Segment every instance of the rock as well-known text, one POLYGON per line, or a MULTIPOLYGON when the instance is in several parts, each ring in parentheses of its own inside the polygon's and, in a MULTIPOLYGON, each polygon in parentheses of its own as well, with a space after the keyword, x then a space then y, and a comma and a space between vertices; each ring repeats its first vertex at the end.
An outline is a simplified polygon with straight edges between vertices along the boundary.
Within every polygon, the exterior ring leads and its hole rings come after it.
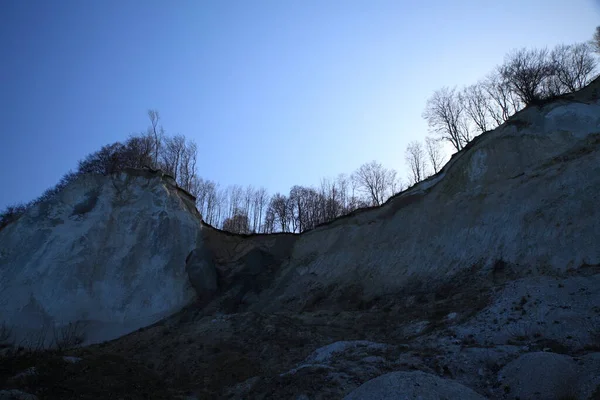
POLYGON ((215 265, 210 251, 205 247, 193 249, 186 259, 186 265, 185 269, 189 279, 196 292, 199 301, 204 303, 211 300, 218 288, 218 277, 215 265))
POLYGON ((19 380, 32 376, 36 375, 37 371, 35 367, 30 367, 10 378, 9 381, 13 382, 19 380))
POLYGON ((305 360, 305 363, 325 363, 329 361, 334 354, 358 349, 366 352, 374 350, 384 350, 389 348, 389 345, 382 343, 378 343, 362 340, 358 340, 354 341, 341 341, 335 342, 317 349, 305 360))
POLYGON ((200 245, 201 221, 191 198, 161 178, 144 171, 138 173, 124 172, 108 176, 83 175, 55 194, 28 209, 19 219, 0 230, 3 255, 0 259, 0 316, 13 330, 16 342, 80 321, 90 321, 85 332, 89 343, 113 339, 155 322, 178 311, 193 300, 194 292, 185 273, 185 259, 191 250, 200 245))
POLYGON ((65 362, 72 363, 74 364, 79 362, 82 361, 82 358, 70 356, 64 356, 63 359, 65 362))
POLYGON ((402 371, 389 373, 378 377, 365 383, 346 396, 343 400, 411 400, 415 399, 426 400, 458 399, 467 400, 484 400, 485 398, 467 387, 456 382, 438 377, 434 375, 419 371, 407 372, 402 371))
POLYGON ((585 399, 596 399, 599 397, 591 397, 594 395, 598 396, 600 393, 600 352, 588 354, 579 359, 578 378, 578 398, 585 399))
POLYGON ((534 352, 525 354, 503 367, 498 374, 498 379, 501 383, 504 392, 512 399, 540 399, 547 400, 567 398, 567 396, 574 396, 577 392, 577 366, 571 357, 559 354, 546 352, 534 352))
MULTIPOLYGON (((313 287, 337 288, 324 295, 323 302, 333 301, 341 290, 360 284, 366 298, 384 293, 405 293, 418 281, 428 291, 452 282, 453 287, 462 286, 450 281, 457 276, 473 279, 478 275, 473 272, 491 273, 496 262, 502 260, 510 265, 519 265, 518 274, 562 273, 571 267, 575 272, 585 265, 600 265, 600 247, 593 238, 600 237, 600 212, 597 195, 600 184, 600 100, 596 98, 588 103, 560 101, 540 107, 528 107, 507 123, 474 139, 464 150, 455 154, 439 173, 421 182, 392 198, 380 207, 357 211, 298 236, 289 259, 273 285, 279 291, 271 299, 271 310, 302 308, 313 287), (544 272, 536 269, 543 264, 544 272)), ((599 79, 587 88, 588 93, 600 87, 599 79)), ((455 309, 458 315, 464 312, 460 309, 455 309)))
POLYGON ((0 400, 38 400, 37 396, 23 392, 19 390, 0 390, 0 400))

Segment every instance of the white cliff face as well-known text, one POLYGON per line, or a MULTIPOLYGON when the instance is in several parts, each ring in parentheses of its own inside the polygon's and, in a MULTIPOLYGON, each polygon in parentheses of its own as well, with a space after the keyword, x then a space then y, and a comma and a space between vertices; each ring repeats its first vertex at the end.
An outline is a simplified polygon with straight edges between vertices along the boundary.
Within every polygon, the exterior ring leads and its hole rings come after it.
POLYGON ((17 221, 0 230, 0 319, 14 328, 17 337, 24 337, 41 328, 59 326, 78 321, 86 321, 89 341, 96 341, 109 339, 152 323, 180 309, 194 298, 194 292, 189 283, 185 269, 185 259, 189 252, 199 244, 200 219, 193 207, 193 201, 166 179, 152 174, 137 172, 108 176, 83 176, 52 199, 36 205, 17 221))
POLYGON ((600 150, 600 101, 595 99, 576 102, 561 100, 540 108, 530 107, 499 128, 480 136, 465 150, 455 155, 439 174, 417 185, 379 208, 341 219, 300 236, 272 291, 264 299, 260 307, 296 307, 309 297, 311 290, 358 285, 370 296, 392 293, 415 284, 425 288, 448 279, 456 273, 478 266, 477 271, 489 271, 498 260, 519 265, 525 270, 542 273, 562 272, 582 266, 600 264, 600 150))

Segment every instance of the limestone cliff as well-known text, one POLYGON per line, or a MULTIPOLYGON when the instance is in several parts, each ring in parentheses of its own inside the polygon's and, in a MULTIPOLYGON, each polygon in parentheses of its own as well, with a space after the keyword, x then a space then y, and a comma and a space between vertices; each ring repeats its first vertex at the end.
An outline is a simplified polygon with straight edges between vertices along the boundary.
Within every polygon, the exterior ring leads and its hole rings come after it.
POLYGON ((271 289, 265 292, 256 309, 301 309, 314 297, 340 296, 351 287, 367 299, 373 297, 418 287, 430 290, 446 283, 457 274, 475 272, 484 276, 492 272, 498 261, 512 266, 524 273, 560 273, 587 265, 600 265, 600 101, 599 96, 600 78, 585 89, 540 106, 528 107, 501 126, 476 138, 467 148, 455 155, 440 173, 396 196, 381 207, 361 212, 340 219, 299 236, 271 289))
POLYGON ((84 320, 91 341, 113 338, 154 322, 178 310, 192 300, 195 294, 188 281, 185 271, 185 260, 190 250, 199 245, 200 217, 195 208, 193 197, 177 188, 172 178, 148 171, 131 170, 111 176, 82 176, 51 199, 37 204, 18 220, 0 231, 0 319, 14 328, 18 337, 24 337, 33 330, 45 329, 51 331, 53 327, 84 320))
POLYGON ((39 387, 17 382, 22 370, 0 373, 0 388, 5 381, 14 388, 66 398, 57 388, 69 387, 68 398, 79 398, 100 388, 120 388, 119 397, 140 395, 140 388, 151 388, 147 398, 258 398, 331 399, 376 397, 397 398, 398 391, 429 397, 597 399, 600 393, 600 85, 599 78, 583 90, 523 110, 494 131, 484 133, 453 157, 440 173, 396 196, 381 207, 361 210, 300 235, 233 235, 202 224, 191 196, 178 189, 171 178, 147 171, 133 170, 109 177, 85 176, 0 231, 0 320, 24 331, 77 320, 91 321, 92 341, 113 338, 145 325, 153 325, 106 343, 70 350, 69 354, 49 353, 52 364, 32 364, 29 357, 15 364, 37 368, 39 387), (79 357, 78 365, 65 365, 64 355, 79 357), (73 381, 86 383, 70 391, 73 381))

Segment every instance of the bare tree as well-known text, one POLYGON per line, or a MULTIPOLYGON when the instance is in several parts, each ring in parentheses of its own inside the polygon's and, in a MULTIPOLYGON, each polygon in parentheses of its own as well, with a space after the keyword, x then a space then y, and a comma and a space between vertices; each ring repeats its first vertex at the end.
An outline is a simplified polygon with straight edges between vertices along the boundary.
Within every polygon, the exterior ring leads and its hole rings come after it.
POLYGON ((600 26, 597 26, 592 39, 591 42, 592 47, 594 51, 600 54, 600 26))
POLYGON ((121 171, 130 165, 130 161, 127 156, 126 147, 118 141, 112 144, 103 146, 101 149, 88 155, 85 159, 78 162, 78 174, 85 174, 89 173, 96 174, 109 175, 121 171))
POLYGON ((353 173, 352 178, 356 183, 358 189, 367 196, 371 205, 375 205, 378 206, 382 204, 393 194, 392 189, 396 181, 396 171, 383 167, 379 162, 373 161, 363 165, 353 173))
POLYGON ((146 166, 153 166, 153 139, 146 135, 135 136, 131 134, 125 144, 125 150, 127 154, 126 158, 129 160, 129 166, 133 168, 142 168, 146 166))
POLYGON ((251 230, 251 225, 253 209, 252 205, 253 203, 255 188, 248 184, 244 190, 242 196, 241 209, 242 213, 248 217, 249 225, 249 230, 251 230))
POLYGON ((159 127, 160 118, 159 111, 150 109, 148 112, 148 116, 152 125, 148 128, 147 135, 153 139, 153 167, 157 167, 160 161, 159 156, 161 149, 162 140, 164 136, 164 130, 161 124, 159 127))
POLYGON ((341 214, 343 215, 347 214, 353 210, 350 205, 351 197, 350 189, 351 189, 351 181, 348 175, 341 173, 336 178, 336 184, 338 188, 339 192, 339 201, 341 208, 341 214))
POLYGON ((179 164, 178 183, 182 188, 191 193, 194 191, 193 185, 195 181, 196 177, 197 148, 197 144, 193 141, 184 141, 184 146, 179 164))
POLYGON ((209 211, 208 206, 210 181, 198 177, 197 184, 196 182, 197 187, 195 197, 196 195, 196 206, 202 217, 205 222, 209 223, 209 211))
POLYGON ((230 218, 234 216, 237 210, 243 210, 243 200, 244 190, 242 186, 238 185, 229 185, 225 191, 226 195, 227 207, 227 212, 226 217, 230 218))
POLYGON ((343 214, 343 207, 341 201, 342 197, 343 197, 337 180, 326 178, 321 178, 320 193, 322 200, 321 204, 322 208, 322 214, 325 221, 330 221, 343 214))
POLYGON ((272 211, 274 213, 275 223, 278 223, 282 232, 290 232, 290 221, 291 217, 290 208, 289 204, 288 199, 285 195, 281 195, 280 193, 276 193, 271 199, 269 207, 272 211))
POLYGON ((233 216, 224 220, 222 229, 233 233, 244 234, 250 234, 250 224, 249 220, 248 215, 243 213, 243 210, 235 210, 233 216))
POLYGON ((252 213, 253 217, 252 232, 261 232, 262 221, 264 212, 268 204, 269 198, 267 190, 265 188, 261 187, 254 192, 254 197, 252 206, 254 211, 252 213))
POLYGON ((440 171, 443 163, 443 155, 440 146, 439 140, 435 138, 431 137, 425 137, 425 146, 428 160, 433 170, 433 173, 436 174, 440 171))
POLYGON ((488 95, 480 82, 476 84, 465 87, 459 95, 459 99, 466 114, 466 116, 470 119, 480 133, 486 132, 490 128, 489 123, 489 109, 488 105, 489 101, 488 95))
POLYGON ((555 93, 548 93, 548 89, 547 81, 554 75, 555 70, 549 57, 549 53, 547 49, 528 49, 524 48, 512 52, 508 54, 500 70, 503 78, 510 86, 512 91, 516 93, 524 104, 528 105, 540 100, 544 99, 555 93))
POLYGON ((410 171, 410 177, 409 175, 410 184, 414 184, 421 181, 426 178, 425 173, 426 166, 425 159, 425 152, 421 143, 417 141, 413 141, 408 144, 405 154, 405 160, 409 167, 410 171))
POLYGON ((266 210, 263 224, 261 228, 261 232, 264 233, 269 234, 275 232, 275 227, 276 217, 274 208, 272 202, 269 202, 269 204, 266 210))
POLYGON ((489 75, 488 76, 483 83, 483 88, 489 96, 489 101, 487 102, 488 114, 498 126, 502 124, 518 111, 524 107, 518 96, 512 91, 509 83, 505 80, 503 78, 500 72, 500 67, 497 70, 489 75))
POLYGON ((594 76, 594 72, 597 66, 597 59, 592 53, 592 47, 586 43, 581 43, 572 45, 559 45, 551 52, 551 57, 555 70, 555 76, 562 87, 564 87, 563 92, 572 92, 580 89, 590 83, 594 76))
POLYGON ((294 216, 298 221, 298 231, 301 232, 311 229, 324 222, 328 221, 326 216, 331 206, 327 204, 328 200, 326 195, 311 187, 294 186, 290 192, 290 202, 292 205, 292 209, 294 216))
POLYGON ((445 87, 437 91, 428 99, 423 116, 427 121, 430 128, 439 135, 443 139, 449 141, 458 152, 469 142, 471 138, 465 118, 465 113, 463 105, 459 100, 456 90, 445 87))
POLYGON ((165 173, 172 176, 173 178, 177 180, 179 175, 178 175, 183 157, 186 150, 186 139, 181 135, 177 135, 173 137, 164 139, 164 147, 160 153, 161 162, 161 166, 165 173))

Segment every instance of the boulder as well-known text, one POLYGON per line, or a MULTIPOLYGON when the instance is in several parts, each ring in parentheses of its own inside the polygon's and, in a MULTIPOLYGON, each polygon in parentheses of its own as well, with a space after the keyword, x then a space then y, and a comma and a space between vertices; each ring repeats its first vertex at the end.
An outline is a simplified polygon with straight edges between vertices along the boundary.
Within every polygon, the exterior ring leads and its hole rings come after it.
POLYGON ((348 400, 410 400, 414 399, 427 400, 458 399, 467 400, 483 400, 485 398, 467 387, 456 382, 419 371, 407 372, 406 371, 389 373, 378 377, 365 383, 353 391, 343 399, 348 400))
POLYGON ((585 355, 578 360, 578 382, 577 386, 579 397, 577 398, 586 399, 596 399, 600 398, 600 352, 596 352, 585 355))
POLYGON ((578 376, 577 367, 573 359, 566 355, 547 352, 532 352, 523 355, 509 363, 500 370, 498 378, 507 397, 511 399, 542 399, 546 400, 570 398, 576 396, 578 376))

